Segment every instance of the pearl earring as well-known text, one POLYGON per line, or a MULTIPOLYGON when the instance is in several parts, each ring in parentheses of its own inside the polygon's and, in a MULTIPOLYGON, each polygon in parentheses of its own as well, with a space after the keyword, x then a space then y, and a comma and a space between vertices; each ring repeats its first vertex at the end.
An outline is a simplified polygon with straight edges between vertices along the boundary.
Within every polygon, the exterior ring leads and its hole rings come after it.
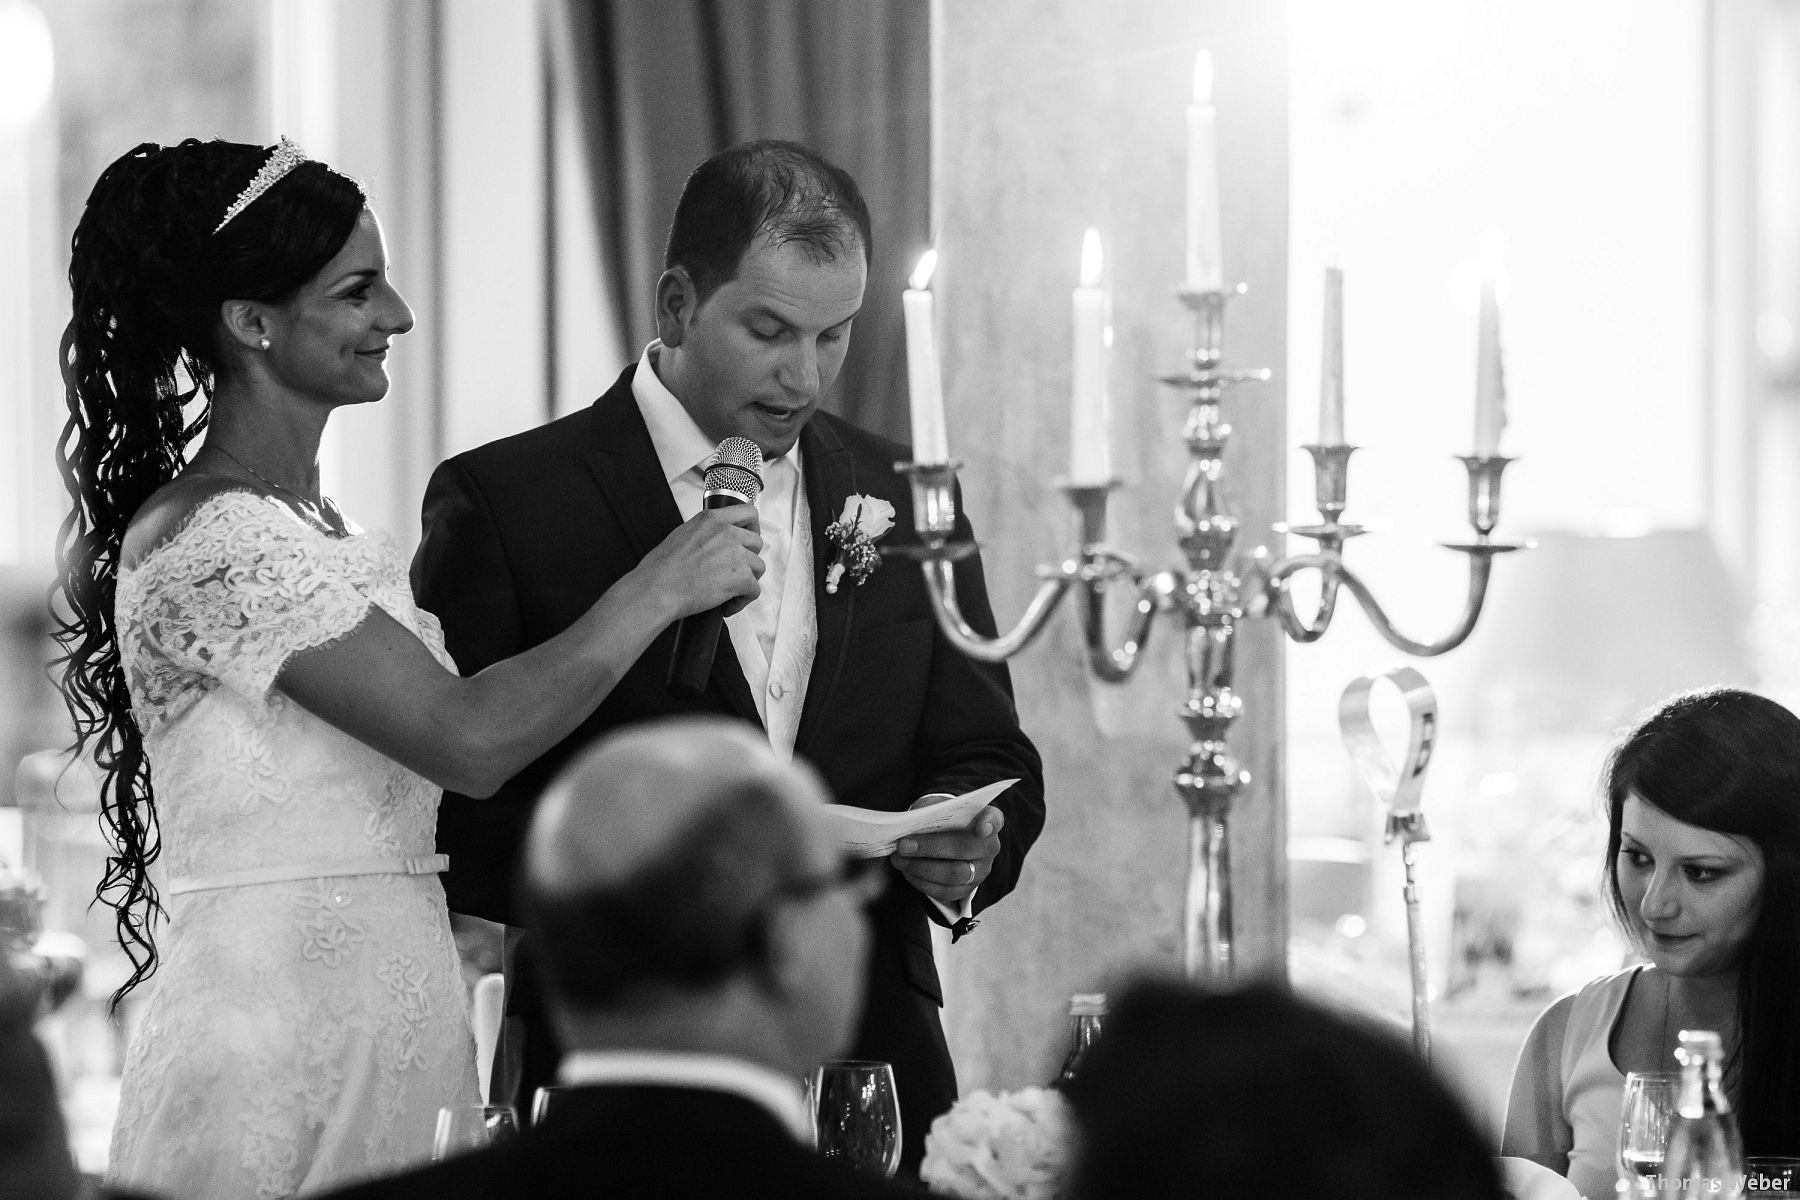
POLYGON ((260 348, 264 351, 268 351, 271 347, 270 338, 264 337, 260 339, 259 344, 260 348))

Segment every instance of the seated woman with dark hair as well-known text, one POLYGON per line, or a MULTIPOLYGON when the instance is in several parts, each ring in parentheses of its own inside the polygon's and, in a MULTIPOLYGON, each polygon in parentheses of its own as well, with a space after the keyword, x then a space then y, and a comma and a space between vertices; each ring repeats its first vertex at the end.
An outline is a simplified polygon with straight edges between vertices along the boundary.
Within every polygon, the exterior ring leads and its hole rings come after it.
POLYGON ((1209 1195, 1254 1195, 1268 1200, 1328 1196, 1341 1200, 1497 1200, 1505 1195, 1490 1149, 1455 1095, 1393 1034, 1268 985, 1210 994, 1183 983, 1150 981, 1129 988, 1068 1091, 1082 1137, 1072 1193, 1076 1200, 1209 1195))
POLYGON ((1624 1075, 1631 1071, 1671 1071, 1680 1030, 1698 1028, 1720 1031, 1726 1048, 1725 1086, 1738 1115, 1747 1155, 1785 1155, 1800 1151, 1800 881, 1800 718, 1770 699, 1727 688, 1675 696, 1642 721, 1615 750, 1605 777, 1609 825, 1606 868, 1608 897, 1619 923, 1650 961, 1593 981, 1550 1005, 1528 1036, 1514 1074, 1502 1150, 1563 1172, 1589 1200, 1614 1194, 1624 1075))

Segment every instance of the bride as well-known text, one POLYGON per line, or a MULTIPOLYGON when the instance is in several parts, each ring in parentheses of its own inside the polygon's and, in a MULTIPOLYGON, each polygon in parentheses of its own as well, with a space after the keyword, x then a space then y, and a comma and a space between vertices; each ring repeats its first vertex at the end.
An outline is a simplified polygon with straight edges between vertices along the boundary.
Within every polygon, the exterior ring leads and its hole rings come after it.
POLYGON ((475 1101, 473 1049, 433 842, 441 787, 485 795, 572 731, 662 629, 681 616, 754 597, 761 568, 753 505, 705 512, 680 528, 558 638, 465 679, 455 673, 436 620, 413 604, 403 560, 387 539, 364 533, 319 492, 318 444, 335 408, 378 401, 387 393, 386 351, 414 317, 390 281, 383 235, 359 185, 283 142, 275 148, 191 140, 167 148, 146 142, 117 159, 97 181, 76 231, 70 272, 74 314, 61 348, 70 414, 58 451, 74 507, 63 528, 59 642, 78 749, 89 749, 103 772, 102 809, 114 851, 98 894, 115 908, 121 941, 136 969, 114 999, 156 975, 127 1055, 111 1170, 120 1183, 198 1200, 291 1196, 390 1171, 426 1155, 438 1106, 475 1101))

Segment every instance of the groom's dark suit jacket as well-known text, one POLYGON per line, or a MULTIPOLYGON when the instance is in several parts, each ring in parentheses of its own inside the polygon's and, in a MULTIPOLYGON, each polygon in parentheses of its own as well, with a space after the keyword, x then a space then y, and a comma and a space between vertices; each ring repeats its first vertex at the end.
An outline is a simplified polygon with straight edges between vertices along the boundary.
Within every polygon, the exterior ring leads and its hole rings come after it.
POLYGON ((775 1117, 750 1100, 727 1093, 694 1088, 597 1086, 581 1088, 560 1097, 555 1115, 512 1145, 478 1151, 332 1194, 331 1200, 543 1200, 589 1196, 620 1200, 703 1200, 778 1197, 788 1200, 901 1200, 925 1194, 830 1162, 797 1143, 775 1117))
MULTIPOLYGON (((1002 778, 1020 780, 996 802, 1005 814, 1001 851, 976 895, 977 912, 1009 893, 1045 817, 1040 757, 1020 728, 1005 666, 976 663, 949 646, 933 620, 920 571, 910 559, 890 558, 859 587, 845 579, 833 595, 822 584, 834 552, 824 533, 852 493, 881 497, 895 505, 895 526, 881 546, 915 541, 909 483, 893 466, 911 455, 898 445, 821 412, 803 430, 800 446, 812 526, 817 647, 798 730, 796 752, 817 768, 841 803, 901 811, 929 792, 959 793, 1002 778)), ((443 622, 449 650, 466 675, 560 633, 682 521, 630 387, 634 366, 588 409, 454 457, 435 471, 424 500, 424 536, 412 568, 417 600, 443 622)), ((705 700, 678 700, 665 687, 674 627, 669 627, 576 732, 486 800, 445 794, 437 844, 451 859, 445 883, 451 909, 514 925, 514 863, 537 795, 573 752, 613 727, 677 712, 710 711, 761 724, 729 637, 721 637, 705 700)), ((942 999, 927 924, 942 915, 898 875, 873 909, 868 1002, 853 1054, 894 1063, 911 1168, 915 1165, 927 1124, 956 1098, 954 1074, 937 1015, 942 999)), ((994 624, 978 557, 957 564, 958 602, 971 625, 990 634, 994 624)), ((535 1011, 529 995, 514 1010, 535 1011)), ((959 517, 959 536, 973 536, 959 517)))

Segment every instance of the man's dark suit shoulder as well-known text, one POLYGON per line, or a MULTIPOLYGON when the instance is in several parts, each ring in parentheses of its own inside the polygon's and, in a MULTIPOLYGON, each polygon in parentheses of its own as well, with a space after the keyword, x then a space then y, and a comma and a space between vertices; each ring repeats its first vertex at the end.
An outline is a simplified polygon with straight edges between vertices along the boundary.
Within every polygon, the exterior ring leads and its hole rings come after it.
POLYGON ((540 476, 546 461, 578 459, 596 443, 597 417, 594 404, 541 425, 499 438, 451 456, 443 465, 456 467, 485 481, 515 478, 535 479, 540 476))
POLYGON ((509 1146, 476 1152, 333 1193, 334 1200, 519 1200, 594 1194, 626 1200, 710 1200, 715 1196, 789 1198, 793 1200, 903 1200, 925 1194, 889 1180, 863 1176, 824 1160, 796 1143, 764 1109, 740 1097, 703 1089, 602 1087, 574 1092, 575 1103, 593 1107, 560 1126, 554 1123, 509 1146))
POLYGON ((810 420, 816 430, 836 438, 847 449, 860 456, 889 463, 910 461, 913 455, 907 446, 856 425, 833 413, 820 410, 810 420))

